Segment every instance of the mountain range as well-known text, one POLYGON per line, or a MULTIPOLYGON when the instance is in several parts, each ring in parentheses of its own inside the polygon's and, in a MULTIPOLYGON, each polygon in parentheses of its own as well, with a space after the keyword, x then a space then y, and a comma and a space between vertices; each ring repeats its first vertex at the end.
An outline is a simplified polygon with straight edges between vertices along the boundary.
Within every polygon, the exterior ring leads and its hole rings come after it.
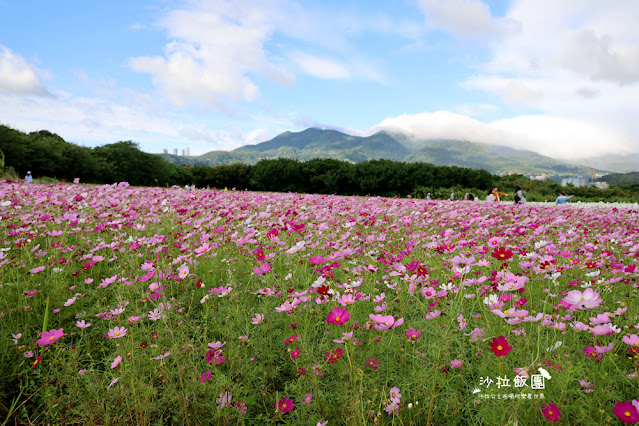
MULTIPOLYGON (((303 160, 309 160, 315 158, 330 158, 358 163, 368 160, 381 159, 410 162, 427 162, 438 166, 451 165, 480 169, 499 174, 511 173, 527 175, 572 176, 581 175, 590 177, 593 167, 568 163, 528 150, 520 150, 502 146, 455 140, 415 140, 404 135, 380 131, 368 137, 354 136, 335 130, 314 128, 310 128, 299 132, 285 132, 267 141, 254 145, 246 145, 231 151, 212 151, 199 156, 179 156, 168 154, 160 154, 165 160, 175 164, 186 165, 201 165, 214 166, 235 163, 253 164, 262 159, 271 159, 281 157, 303 160)), ((594 170, 599 176, 610 171, 628 171, 620 169, 619 164, 615 164, 615 168, 594 170)), ((613 165, 615 158, 609 158, 607 164, 613 165)))

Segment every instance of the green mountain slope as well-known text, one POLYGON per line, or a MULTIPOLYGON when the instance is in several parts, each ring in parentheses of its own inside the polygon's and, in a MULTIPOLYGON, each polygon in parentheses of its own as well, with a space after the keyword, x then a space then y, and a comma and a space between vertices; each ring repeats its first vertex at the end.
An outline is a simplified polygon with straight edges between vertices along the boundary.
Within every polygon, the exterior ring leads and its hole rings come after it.
POLYGON ((479 169, 484 169, 493 173, 538 174, 544 173, 549 174, 590 174, 590 169, 584 166, 570 165, 543 155, 527 150, 519 150, 508 147, 460 141, 432 141, 418 151, 406 157, 406 161, 413 162, 429 162, 435 165, 455 165, 479 169))
POLYGON ((243 146, 232 151, 213 151, 197 157, 185 157, 162 154, 163 159, 176 164, 213 166, 236 163, 254 164, 261 159, 273 159, 281 157, 302 160, 308 160, 316 158, 327 158, 357 162, 375 159, 385 159, 410 162, 427 162, 436 165, 454 165, 486 170, 493 173, 502 173, 564 175, 588 175, 592 172, 589 167, 568 164, 527 150, 519 150, 507 147, 461 141, 450 141, 446 140, 428 141, 413 140, 405 135, 389 133, 382 131, 367 137, 352 136, 339 131, 310 128, 300 132, 285 132, 267 141, 254 145, 243 146))

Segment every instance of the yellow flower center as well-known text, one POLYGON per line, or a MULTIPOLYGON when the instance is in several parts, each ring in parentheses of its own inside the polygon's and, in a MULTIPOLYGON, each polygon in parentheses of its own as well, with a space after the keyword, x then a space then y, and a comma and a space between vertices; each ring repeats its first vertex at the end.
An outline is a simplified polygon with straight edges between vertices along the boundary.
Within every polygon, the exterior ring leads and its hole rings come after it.
POLYGON ((500 351, 504 348, 500 345, 496 347, 498 348, 497 349, 500 351))
POLYGON ((416 339, 417 337, 415 333, 414 335, 413 333, 412 338, 416 339))
POLYGON ((341 321, 340 320, 340 317, 336 317, 335 320, 337 322, 341 321))
POLYGON ((510 315, 509 310, 505 310, 507 311, 504 311, 504 314, 509 315, 509 313, 510 315))
POLYGON ((584 301, 585 299, 583 297, 579 300, 581 301, 584 301))
POLYGON ((121 333, 120 332, 116 332, 115 335, 119 336, 121 333))
POLYGON ((548 413, 551 417, 553 415, 553 411, 549 411, 548 413))
POLYGON ((285 404, 283 404, 282 408, 285 409, 286 409, 287 405, 285 404))
POLYGON ((54 340, 55 336, 50 336, 50 341, 54 340))
POLYGON ((631 413, 627 411, 625 413, 624 411, 624 415, 627 417, 630 417, 631 415, 631 413))

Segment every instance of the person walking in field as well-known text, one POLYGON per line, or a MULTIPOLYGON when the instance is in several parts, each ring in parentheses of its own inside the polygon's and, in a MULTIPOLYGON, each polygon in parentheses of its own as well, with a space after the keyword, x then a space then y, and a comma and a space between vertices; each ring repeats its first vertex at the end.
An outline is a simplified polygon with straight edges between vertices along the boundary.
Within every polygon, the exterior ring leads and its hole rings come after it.
POLYGON ((494 187, 489 193, 487 197, 486 198, 487 201, 494 201, 499 202, 501 201, 500 196, 506 196, 509 194, 499 192, 497 187, 494 187))
POLYGON ((32 184, 33 182, 33 178, 31 172, 32 171, 28 171, 26 177, 25 175, 25 180, 28 184, 32 184))
POLYGON ((516 188, 514 199, 514 203, 517 204, 525 204, 526 201, 525 196, 525 191, 520 188, 522 187, 518 186, 516 188))
POLYGON ((555 201, 557 206, 558 205, 567 204, 567 202, 570 198, 574 197, 572 196, 574 195, 566 196, 564 192, 560 192, 560 194, 555 201))

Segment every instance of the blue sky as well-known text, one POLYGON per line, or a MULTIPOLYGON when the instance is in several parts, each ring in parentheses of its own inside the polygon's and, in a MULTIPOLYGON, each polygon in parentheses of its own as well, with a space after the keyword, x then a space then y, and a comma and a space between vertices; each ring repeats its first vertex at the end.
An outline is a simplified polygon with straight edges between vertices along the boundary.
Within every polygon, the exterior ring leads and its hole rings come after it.
POLYGON ((355 1, 223 0, 59 1, 0 0, 0 123, 28 132, 43 129, 54 131, 68 141, 93 146, 124 140, 137 141, 145 152, 190 148, 192 154, 262 142, 284 131, 299 131, 315 125, 365 136, 382 129, 406 134, 416 139, 452 138, 524 148, 563 159, 574 160, 605 154, 639 153, 639 119, 639 31, 633 19, 639 15, 639 2, 579 0, 365 0, 355 1))

